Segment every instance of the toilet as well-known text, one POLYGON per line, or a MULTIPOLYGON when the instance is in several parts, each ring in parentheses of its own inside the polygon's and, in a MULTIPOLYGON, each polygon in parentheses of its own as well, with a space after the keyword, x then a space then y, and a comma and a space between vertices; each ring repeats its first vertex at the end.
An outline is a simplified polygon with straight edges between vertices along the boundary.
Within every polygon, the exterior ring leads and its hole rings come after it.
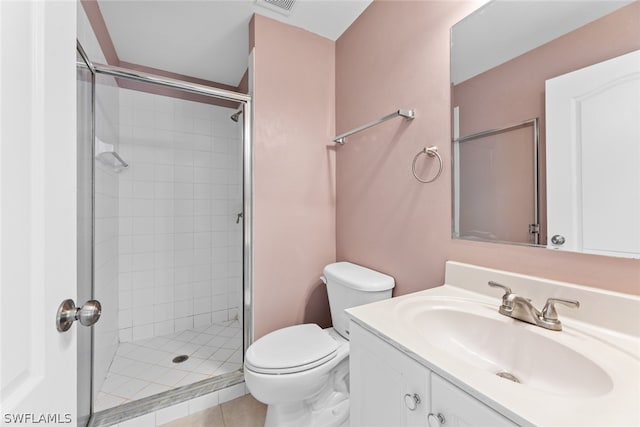
POLYGON ((344 309, 390 298, 395 283, 392 277, 361 266, 346 262, 339 262, 328 265, 324 268, 322 280, 327 285, 333 328, 323 329, 315 324, 305 324, 288 327, 274 331, 258 339, 247 349, 244 367, 246 386, 256 399, 268 405, 265 427, 333 427, 349 425, 349 367, 348 363, 349 347, 349 322, 344 309))

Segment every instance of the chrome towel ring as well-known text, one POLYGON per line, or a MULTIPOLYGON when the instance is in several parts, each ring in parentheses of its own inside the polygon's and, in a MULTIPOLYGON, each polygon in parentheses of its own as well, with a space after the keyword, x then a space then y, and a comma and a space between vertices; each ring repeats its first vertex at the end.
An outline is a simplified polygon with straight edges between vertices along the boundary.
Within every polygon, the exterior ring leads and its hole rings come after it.
POLYGON ((417 153, 413 160, 412 167, 413 175, 419 182, 424 183, 428 183, 432 182, 437 179, 440 175, 442 171, 443 167, 443 162, 442 158, 438 152, 437 146, 432 146, 430 147, 425 147, 421 152, 417 153), (431 157, 436 157, 439 163, 438 170, 434 177, 428 180, 421 179, 416 172, 416 162, 418 158, 422 153, 431 157))

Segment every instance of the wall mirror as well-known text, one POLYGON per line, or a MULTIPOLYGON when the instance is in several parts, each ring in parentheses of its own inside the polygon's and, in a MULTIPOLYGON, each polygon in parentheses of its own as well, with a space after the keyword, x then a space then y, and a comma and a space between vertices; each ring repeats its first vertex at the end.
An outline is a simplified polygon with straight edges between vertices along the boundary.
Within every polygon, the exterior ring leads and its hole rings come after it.
POLYGON ((451 42, 453 238, 539 246, 554 249, 640 259, 640 1, 532 1, 492 0, 451 28, 451 42))

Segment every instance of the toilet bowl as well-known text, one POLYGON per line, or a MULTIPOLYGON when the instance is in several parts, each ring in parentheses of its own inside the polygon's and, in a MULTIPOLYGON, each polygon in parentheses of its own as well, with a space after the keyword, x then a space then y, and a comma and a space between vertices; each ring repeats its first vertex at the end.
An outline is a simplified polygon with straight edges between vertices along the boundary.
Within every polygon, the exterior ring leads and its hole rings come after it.
POLYGON ((245 382, 252 395, 258 400, 268 405, 265 427, 335 427, 348 425, 349 408, 348 321, 344 309, 367 303, 389 298, 395 283, 392 277, 351 263, 341 262, 328 265, 324 270, 323 280, 327 286, 334 328, 322 329, 317 324, 303 324, 280 329, 265 335, 248 347, 245 359, 245 382))
POLYGON ((349 343, 332 329, 324 330, 314 324, 304 324, 278 330, 264 337, 271 338, 276 335, 277 340, 257 341, 248 349, 245 365, 245 383, 254 397, 269 406, 265 426, 341 426, 348 420, 348 361, 349 343), (263 359, 266 363, 254 360, 264 349, 268 355, 263 359), (268 367, 263 366, 269 364, 266 359, 272 356, 274 361, 288 362, 272 364, 268 367), (343 403, 344 410, 334 410, 343 403), (313 341, 317 341, 313 347, 306 345, 313 341), (275 345, 267 350, 266 343, 275 345), (280 351, 283 357, 277 357, 280 351), (269 350, 276 350, 272 354, 269 350))

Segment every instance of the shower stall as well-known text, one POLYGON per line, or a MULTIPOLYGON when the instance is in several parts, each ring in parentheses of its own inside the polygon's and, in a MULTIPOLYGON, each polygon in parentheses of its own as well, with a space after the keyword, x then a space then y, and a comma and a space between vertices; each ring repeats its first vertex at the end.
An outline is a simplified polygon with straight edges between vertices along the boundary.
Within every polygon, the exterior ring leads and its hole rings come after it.
POLYGON ((89 425, 107 425, 242 382, 243 355, 251 336, 251 148, 250 127, 251 99, 249 95, 91 62, 78 43, 78 112, 79 250, 79 299, 100 301, 103 315, 92 329, 85 328, 79 335, 79 411, 89 425))

